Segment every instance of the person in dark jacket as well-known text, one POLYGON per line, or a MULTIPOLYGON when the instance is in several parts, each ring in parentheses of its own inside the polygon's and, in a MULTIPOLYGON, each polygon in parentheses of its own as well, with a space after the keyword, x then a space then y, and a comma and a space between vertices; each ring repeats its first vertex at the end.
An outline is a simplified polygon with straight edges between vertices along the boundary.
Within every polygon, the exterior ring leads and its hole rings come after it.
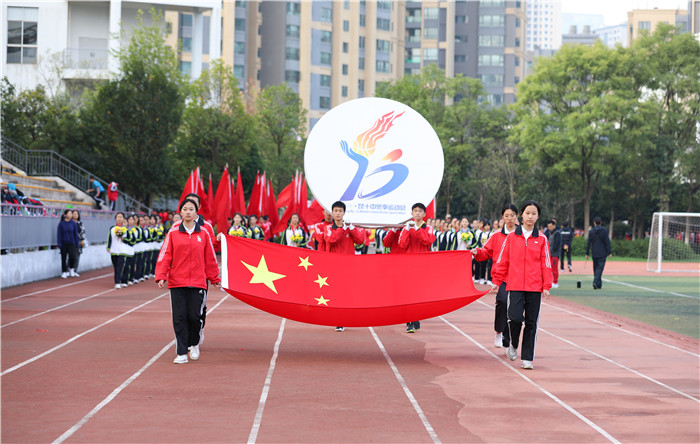
POLYGON ((77 260, 77 251, 80 240, 78 225, 72 220, 72 210, 68 209, 63 212, 63 217, 57 228, 57 244, 60 250, 61 258, 62 278, 73 277, 79 277, 78 273, 74 272, 77 260))
POLYGON ((569 272, 572 272, 571 252, 574 233, 570 226, 568 221, 562 222, 562 228, 560 229, 561 235, 561 244, 562 242, 560 261, 561 266, 561 270, 564 270, 564 260, 566 256, 568 264, 568 268, 569 272))
POLYGON ((608 232, 602 225, 602 219, 598 216, 594 218, 594 227, 590 230, 586 247, 586 254, 585 258, 588 259, 590 253, 592 253, 593 266, 594 272, 593 289, 602 289, 602 275, 606 261, 606 256, 611 258, 611 247, 608 232))

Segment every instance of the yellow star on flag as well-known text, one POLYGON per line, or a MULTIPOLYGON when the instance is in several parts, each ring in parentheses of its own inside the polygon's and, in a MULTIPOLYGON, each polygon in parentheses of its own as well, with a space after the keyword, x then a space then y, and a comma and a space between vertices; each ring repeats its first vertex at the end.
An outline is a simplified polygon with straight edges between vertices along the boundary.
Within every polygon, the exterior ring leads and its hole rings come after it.
POLYGON ((318 279, 314 281, 314 282, 319 284, 319 288, 322 288, 325 284, 325 286, 329 286, 326 281, 327 281, 328 277, 323 278, 319 275, 317 275, 318 277, 318 279))
POLYGON ((329 299, 325 299, 322 295, 320 298, 313 298, 318 301, 318 305, 324 304, 322 305, 328 306, 327 302, 331 301, 329 299))
POLYGON ((263 254, 257 267, 252 266, 242 261, 241 261, 253 275, 249 283, 253 284, 262 283, 266 285, 270 289, 277 294, 277 291, 274 284, 274 281, 285 277, 287 276, 272 272, 268 270, 264 255, 263 254))
POLYGON ((309 257, 307 256, 308 257, 304 258, 299 257, 300 261, 301 261, 299 265, 297 265, 301 267, 303 266, 307 272, 309 266, 313 266, 314 265, 309 262, 309 257))

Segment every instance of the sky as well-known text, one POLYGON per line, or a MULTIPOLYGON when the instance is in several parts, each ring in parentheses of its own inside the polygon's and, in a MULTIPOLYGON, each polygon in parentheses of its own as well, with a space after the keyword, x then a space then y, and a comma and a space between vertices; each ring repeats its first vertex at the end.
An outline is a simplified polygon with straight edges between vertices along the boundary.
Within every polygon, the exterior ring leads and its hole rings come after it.
POLYGON ((562 4, 562 13, 593 14, 600 14, 604 16, 605 26, 610 26, 619 24, 627 21, 627 12, 634 9, 651 9, 655 8, 664 9, 687 9, 688 5, 688 0, 561 0, 562 4))

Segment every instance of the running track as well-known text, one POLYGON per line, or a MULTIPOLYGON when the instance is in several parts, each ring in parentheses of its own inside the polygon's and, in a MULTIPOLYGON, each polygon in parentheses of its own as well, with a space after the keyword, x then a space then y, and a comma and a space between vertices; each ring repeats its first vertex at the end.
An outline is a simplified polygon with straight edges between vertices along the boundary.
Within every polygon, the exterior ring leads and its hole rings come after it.
POLYGON ((211 291, 205 341, 199 361, 174 366, 174 347, 168 296, 151 281, 114 291, 108 268, 67 280, 53 279, 2 291, 2 434, 2 442, 381 442, 412 443, 449 442, 700 442, 699 341, 553 298, 543 305, 534 371, 523 371, 493 346, 493 296, 486 296, 476 303, 442 317, 423 321, 421 331, 410 336, 402 326, 350 329, 338 334, 331 328, 286 321, 252 308, 219 291, 211 291))

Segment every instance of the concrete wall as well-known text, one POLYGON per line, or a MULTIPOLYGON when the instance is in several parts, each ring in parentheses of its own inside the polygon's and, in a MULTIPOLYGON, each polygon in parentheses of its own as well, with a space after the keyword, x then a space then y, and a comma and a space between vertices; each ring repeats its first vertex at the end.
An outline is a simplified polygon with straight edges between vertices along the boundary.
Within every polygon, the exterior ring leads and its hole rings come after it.
MULTIPOLYGON (((4 288, 24 284, 30 282, 61 276, 60 255, 60 250, 54 249, 4 255, 0 256, 0 263, 1 275, 0 288, 4 288)), ((85 247, 79 261, 78 273, 111 266, 111 257, 106 251, 105 244, 85 247)))

